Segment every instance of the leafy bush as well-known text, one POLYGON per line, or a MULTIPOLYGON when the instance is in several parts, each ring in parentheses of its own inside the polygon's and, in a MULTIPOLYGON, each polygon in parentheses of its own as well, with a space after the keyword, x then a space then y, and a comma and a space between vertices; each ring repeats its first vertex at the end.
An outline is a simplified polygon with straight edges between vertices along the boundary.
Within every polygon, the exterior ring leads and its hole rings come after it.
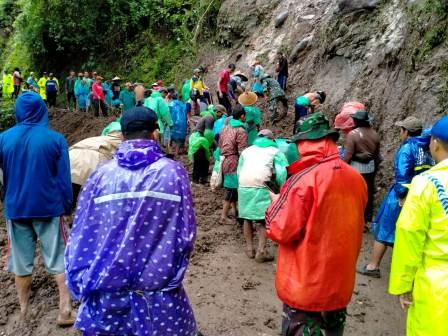
POLYGON ((0 15, 3 8, 15 18, 14 23, 0 21, 0 30, 2 25, 13 25, 15 32, 13 38, 9 39, 5 57, 7 66, 21 65, 26 69, 32 69, 38 71, 50 70, 56 72, 66 71, 71 67, 92 70, 104 69, 126 71, 129 66, 132 74, 138 76, 136 67, 142 65, 146 67, 144 76, 155 78, 165 75, 171 71, 168 67, 174 67, 185 55, 194 53, 196 30, 204 37, 211 36, 216 25, 217 12, 220 8, 221 0, 104 0, 100 1, 82 0, 0 0, 0 15), (199 21, 204 22, 197 30, 199 21), (120 64, 127 60, 126 67, 120 64))

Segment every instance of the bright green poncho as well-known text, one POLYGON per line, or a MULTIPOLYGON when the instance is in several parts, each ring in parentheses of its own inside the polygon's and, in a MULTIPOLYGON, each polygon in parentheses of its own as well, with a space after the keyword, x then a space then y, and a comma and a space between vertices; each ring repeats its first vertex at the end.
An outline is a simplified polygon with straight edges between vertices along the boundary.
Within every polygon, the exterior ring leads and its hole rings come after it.
POLYGON ((206 137, 202 136, 201 133, 196 131, 197 132, 192 133, 189 139, 189 143, 188 154, 190 160, 193 161, 193 157, 196 152, 202 147, 205 151, 206 157, 209 161, 210 159, 210 144, 206 137))

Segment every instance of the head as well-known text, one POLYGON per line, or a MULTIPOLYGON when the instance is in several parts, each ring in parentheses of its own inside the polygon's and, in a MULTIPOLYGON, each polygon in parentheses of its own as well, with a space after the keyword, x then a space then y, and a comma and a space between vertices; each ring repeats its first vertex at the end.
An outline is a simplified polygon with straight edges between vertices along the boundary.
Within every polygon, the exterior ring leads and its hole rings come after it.
POLYGON ((236 67, 235 64, 232 63, 228 65, 228 69, 231 74, 235 72, 236 67))
POLYGON ((355 124, 355 126, 356 128, 361 127, 371 127, 371 119, 369 113, 366 111, 357 111, 356 113, 352 115, 352 118, 355 124))
POLYGON ((395 124, 396 126, 400 127, 400 140, 403 142, 407 139, 411 137, 420 136, 422 133, 423 128, 423 124, 421 120, 415 117, 411 116, 395 124))
POLYGON ((222 105, 219 104, 215 106, 217 119, 221 118, 223 115, 227 116, 227 112, 226 108, 222 105))
POLYGON ((144 100, 145 96, 145 87, 142 85, 140 84, 136 86, 134 90, 135 96, 136 101, 140 101, 144 100))
POLYGON ((198 68, 197 68, 193 70, 193 76, 195 76, 199 78, 201 74, 201 70, 198 68))
POLYGON ((165 98, 166 98, 168 94, 168 90, 165 88, 163 87, 159 89, 159 91, 164 99, 165 98))
POLYGON ((85 78, 89 78, 89 73, 90 72, 86 71, 85 70, 84 75, 85 78))
POLYGON ((15 69, 14 67, 14 71, 20 72, 20 70, 17 66, 15 69))
POLYGON ((308 140, 318 140, 326 138, 329 138, 335 142, 339 139, 339 133, 335 130, 330 128, 330 124, 328 118, 320 112, 317 112, 299 120, 296 125, 296 134, 290 139, 294 142, 298 142, 308 140))
POLYGON ((246 112, 241 104, 237 104, 233 109, 233 111, 232 115, 233 119, 238 120, 244 122, 246 121, 246 112))
POLYGON ((101 84, 103 81, 103 77, 99 76, 94 77, 96 78, 96 82, 101 84))
POLYGON ((34 72, 30 72, 30 76, 33 77, 34 77, 34 72))
POLYGON ((48 78, 48 76, 47 72, 43 72, 43 76, 44 78, 48 78))
POLYGON ((128 91, 133 91, 133 88, 134 90, 132 83, 130 82, 128 82, 125 84, 128 91))
POLYGON ((284 52, 278 51, 277 52, 277 58, 280 59, 284 56, 283 53, 284 52))
POLYGON ((75 71, 73 70, 70 71, 70 76, 73 77, 75 76, 75 71))
POLYGON ((50 73, 49 76, 50 79, 54 78, 54 74, 52 73, 50 73))
POLYGON ((82 78, 83 77, 83 73, 81 72, 78 73, 78 78, 82 78))
POLYGON ((264 129, 260 131, 259 132, 257 136, 261 138, 266 138, 272 140, 276 139, 275 138, 274 135, 272 131, 268 129, 264 129))
POLYGON ((17 122, 26 124, 31 125, 39 125, 48 126, 48 113, 47 108, 45 103, 42 99, 39 94, 31 91, 27 91, 19 95, 16 101, 15 109, 17 122))
POLYGON ((326 98, 326 93, 323 91, 316 91, 316 99, 318 99, 321 105, 322 104, 325 102, 326 98))
POLYGON ((159 137, 159 132, 158 119, 156 113, 152 110, 142 106, 138 106, 140 107, 135 107, 123 112, 120 122, 121 126, 122 134, 124 140, 147 139, 158 141, 159 137))
POLYGON ((445 116, 435 123, 431 130, 431 137, 430 148, 431 154, 434 160, 438 163, 444 160, 448 159, 448 116, 445 116))

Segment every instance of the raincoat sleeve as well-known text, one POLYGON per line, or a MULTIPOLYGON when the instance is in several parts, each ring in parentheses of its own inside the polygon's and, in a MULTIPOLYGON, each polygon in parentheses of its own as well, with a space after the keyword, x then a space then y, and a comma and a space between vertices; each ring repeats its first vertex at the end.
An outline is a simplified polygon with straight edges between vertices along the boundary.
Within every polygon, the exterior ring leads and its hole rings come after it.
POLYGON ((159 105, 161 118, 164 124, 165 125, 169 127, 173 126, 173 122, 171 116, 171 115, 168 104, 165 101, 161 100, 159 105))
POLYGON ((312 189, 302 184, 298 181, 294 186, 289 185, 290 179, 283 187, 279 198, 271 204, 267 211, 266 216, 267 234, 270 239, 280 244, 286 245, 294 242, 300 240, 302 230, 304 230, 311 212, 313 203, 313 194, 312 189))
POLYGON ((59 186, 61 189, 63 200, 64 205, 65 215, 70 215, 72 211, 73 197, 72 187, 71 183, 70 162, 68 149, 68 145, 65 139, 62 137, 60 144, 60 154, 59 158, 57 162, 57 169, 59 181, 59 186))
POLYGON ((411 145, 406 144, 398 151, 395 167, 395 176, 396 182, 394 186, 395 191, 399 198, 401 199, 405 198, 408 192, 408 188, 404 185, 410 183, 414 174, 414 160, 412 154, 411 145))
POLYGON ((274 164, 275 180, 277 185, 281 187, 285 182, 287 178, 287 170, 288 162, 284 154, 280 152, 278 152, 274 157, 274 164))
POLYGON ((426 239, 426 234, 429 227, 430 219, 430 199, 433 187, 425 177, 417 176, 412 183, 404 205, 397 223, 395 242, 393 253, 389 288, 389 292, 394 295, 398 295, 412 291, 414 279, 417 270, 422 263, 423 251, 426 239))

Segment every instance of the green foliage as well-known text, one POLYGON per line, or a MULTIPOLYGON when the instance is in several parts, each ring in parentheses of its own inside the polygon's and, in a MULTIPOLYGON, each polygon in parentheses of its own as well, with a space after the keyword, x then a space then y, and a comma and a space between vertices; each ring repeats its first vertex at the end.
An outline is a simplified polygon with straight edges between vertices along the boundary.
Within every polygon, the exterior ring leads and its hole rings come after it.
POLYGON ((6 60, 7 66, 21 65, 25 70, 64 72, 70 68, 128 73, 134 77, 145 78, 157 78, 163 75, 174 78, 176 71, 171 69, 179 66, 178 62, 184 59, 185 55, 194 53, 197 27, 199 22, 203 22, 198 30, 202 38, 211 36, 216 25, 217 12, 220 8, 221 0, 104 0, 100 1, 82 0, 0 0, 0 14, 6 11, 12 14, 13 22, 0 20, 0 30, 3 25, 13 26, 15 30, 7 45, 6 55, 1 59, 6 60), (138 73, 138 66, 143 66, 144 73, 138 73))
POLYGON ((448 41, 448 7, 445 0, 425 0, 409 8, 408 15, 410 26, 414 32, 417 32, 413 37, 411 42, 414 46, 413 60, 416 64, 423 62, 434 49, 442 45, 447 45, 448 41))
POLYGON ((11 99, 5 98, 4 97, 0 99, 0 132, 13 126, 16 123, 14 111, 13 102, 11 99))

